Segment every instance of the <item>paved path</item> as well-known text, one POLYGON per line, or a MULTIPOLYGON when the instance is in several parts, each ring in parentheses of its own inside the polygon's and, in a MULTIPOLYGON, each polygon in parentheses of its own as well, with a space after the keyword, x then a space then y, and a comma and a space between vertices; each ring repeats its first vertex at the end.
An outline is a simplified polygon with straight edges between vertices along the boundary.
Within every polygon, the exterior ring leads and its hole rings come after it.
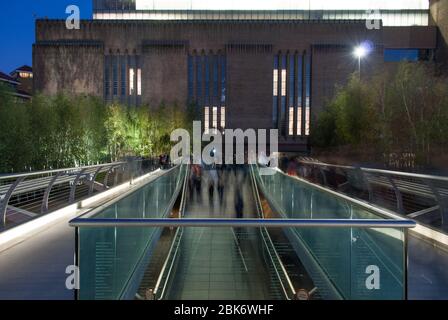
POLYGON ((0 253, 0 299, 41 300, 66 300, 73 299, 74 295, 73 291, 67 290, 65 286, 66 275, 65 270, 68 265, 72 265, 74 261, 74 247, 75 243, 74 230, 68 226, 68 220, 63 220, 42 231, 38 234, 0 253))
POLYGON ((410 236, 409 239, 409 258, 408 281, 408 298, 415 300, 444 300, 448 299, 448 252, 434 246, 420 239, 410 236))

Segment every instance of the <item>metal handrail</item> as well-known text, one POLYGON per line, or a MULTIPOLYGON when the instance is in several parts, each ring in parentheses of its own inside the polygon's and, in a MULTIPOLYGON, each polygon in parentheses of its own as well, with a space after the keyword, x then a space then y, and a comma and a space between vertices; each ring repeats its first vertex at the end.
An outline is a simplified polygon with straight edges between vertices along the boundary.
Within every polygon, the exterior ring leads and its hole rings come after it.
MULTIPOLYGON (((296 295, 296 291, 292 282, 282 261, 280 257, 275 249, 275 246, 266 228, 264 228, 267 234, 267 242, 262 233, 262 237, 264 242, 267 248, 270 245, 274 250, 276 258, 280 265, 282 272, 285 277, 289 287, 294 297, 296 295)), ((264 212, 261 203, 261 201, 255 175, 253 171, 253 167, 251 165, 250 170, 251 176, 254 189, 255 196, 256 198, 257 208, 260 212, 262 218, 264 219, 264 212)), ((274 266, 275 271, 279 279, 285 295, 288 300, 289 297, 284 286, 282 282, 281 277, 278 271, 274 266)), ((274 260, 269 251, 268 250, 271 261, 274 265, 274 260)))
POLYGON ((406 220, 405 217, 398 216, 393 212, 386 209, 374 206, 369 203, 356 199, 341 193, 321 186, 310 182, 306 180, 299 177, 293 176, 288 175, 276 167, 274 170, 287 177, 297 180, 309 186, 339 198, 347 201, 353 204, 361 207, 367 210, 377 214, 383 217, 390 218, 388 219, 406 220))
POLYGON ((371 173, 377 173, 387 175, 401 176, 405 177, 423 179, 435 180, 439 181, 448 182, 448 177, 442 176, 421 174, 405 172, 371 168, 359 167, 340 165, 330 164, 322 162, 318 162, 303 160, 299 160, 300 164, 301 163, 318 166, 338 168, 342 169, 355 170, 360 170, 371 173))
POLYGON ((366 187, 369 194, 369 201, 374 202, 373 197, 372 184, 389 186, 394 191, 395 195, 397 211, 400 214, 405 214, 405 210, 403 202, 403 197, 402 193, 408 193, 428 198, 429 197, 436 200, 437 205, 439 206, 440 216, 443 226, 448 225, 448 202, 447 198, 448 186, 448 177, 444 176, 429 175, 405 172, 395 171, 358 167, 338 165, 306 160, 299 160, 300 163, 313 167, 319 167, 324 181, 326 176, 324 170, 325 167, 340 169, 346 173, 350 171, 358 172, 366 187), (382 183, 382 178, 387 180, 382 183), (444 186, 440 185, 444 182, 444 186))
POLYGON ((75 218, 69 222, 69 226, 78 228, 87 227, 181 227, 250 227, 257 228, 261 227, 278 228, 294 227, 301 228, 315 228, 319 227, 332 228, 414 228, 417 224, 411 220, 390 220, 368 219, 209 219, 169 219, 147 218, 123 218, 119 219, 95 218, 75 218))
POLYGON ((168 276, 167 279, 169 279, 177 254, 178 250, 179 250, 179 246, 175 247, 177 237, 182 236, 181 231, 182 233, 182 228, 178 228, 174 237, 173 242, 170 247, 168 256, 164 263, 153 292, 154 293, 154 297, 158 300, 162 300, 165 292, 166 291, 166 287, 167 281, 161 286, 164 275, 171 257, 171 254, 173 254, 169 268, 168 272, 168 276), (159 299, 157 299, 157 294, 160 288, 162 288, 162 292, 159 299), (174 249, 174 254, 173 252, 174 249))
MULTIPOLYGON (((166 291, 167 284, 171 274, 179 249, 179 243, 175 248, 176 241, 178 237, 182 238, 183 232, 183 228, 177 228, 174 238, 167 257, 162 268, 154 290, 154 297, 159 300, 162 300, 166 291), (162 286, 162 291, 159 298, 157 298, 157 294, 160 288, 162 280, 169 263, 171 257, 171 263, 169 267, 167 277, 165 282, 162 286)), ((186 188, 188 180, 189 171, 189 167, 187 164, 185 175, 184 184, 182 190, 181 202, 179 208, 179 218, 182 218, 184 215, 184 211, 186 203, 186 188)))
MULTIPOLYGON (((104 183, 102 186, 103 191, 109 187, 107 180, 111 172, 115 172, 114 185, 118 184, 118 175, 126 171, 132 173, 133 168, 131 164, 137 164, 141 167, 144 162, 152 160, 142 159, 133 159, 130 161, 125 161, 79 167, 66 168, 25 173, 7 174, 0 175, 0 217, 0 231, 7 228, 7 212, 11 201, 16 201, 14 196, 24 194, 33 194, 32 201, 26 200, 14 205, 19 207, 23 204, 25 211, 29 208, 38 207, 41 209, 37 213, 35 209, 30 209, 37 214, 45 214, 51 211, 50 204, 57 202, 57 206, 74 203, 78 197, 77 193, 78 185, 88 185, 87 195, 90 196, 94 193, 96 180, 100 173, 106 173, 104 183), (35 190, 42 190, 44 195, 34 194, 35 190), (56 186, 58 186, 58 190, 54 191, 56 186), (61 192, 61 185, 64 189, 61 192), (49 195, 52 194, 51 200, 49 195)), ((17 224, 11 224, 12 227, 17 224)), ((150 164, 149 168, 153 169, 150 164)))
POLYGON ((82 169, 93 169, 106 166, 114 165, 114 166, 126 164, 126 162, 112 162, 114 163, 110 163, 94 165, 68 168, 58 169, 39 171, 35 171, 26 173, 6 174, 0 174, 0 180, 11 179, 13 179, 21 177, 29 177, 38 175, 42 175, 58 173, 63 172, 76 172, 82 169))

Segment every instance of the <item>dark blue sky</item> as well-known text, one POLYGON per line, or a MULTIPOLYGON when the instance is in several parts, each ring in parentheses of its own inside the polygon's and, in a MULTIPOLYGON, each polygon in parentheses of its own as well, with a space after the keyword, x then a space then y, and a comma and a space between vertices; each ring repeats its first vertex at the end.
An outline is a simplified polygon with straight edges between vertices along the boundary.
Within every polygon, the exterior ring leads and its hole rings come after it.
POLYGON ((34 26, 36 17, 41 18, 47 17, 50 18, 66 18, 65 10, 67 6, 72 4, 77 5, 80 9, 82 18, 91 18, 92 14, 92 0, 24 0, 8 1, 4 0, 0 2, 0 39, 1 43, 0 52, 0 71, 7 73, 20 66, 25 64, 32 65, 32 45, 35 39, 34 26))

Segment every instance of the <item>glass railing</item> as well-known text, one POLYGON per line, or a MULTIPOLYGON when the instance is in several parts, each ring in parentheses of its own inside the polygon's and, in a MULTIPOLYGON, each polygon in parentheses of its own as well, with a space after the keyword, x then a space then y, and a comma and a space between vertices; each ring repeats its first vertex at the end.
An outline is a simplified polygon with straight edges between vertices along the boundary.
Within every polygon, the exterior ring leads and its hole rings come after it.
MULTIPOLYGON (((314 281, 321 284, 320 292, 324 298, 333 299, 406 299, 406 230, 402 228, 341 228, 290 228, 283 230, 286 234, 314 281), (375 279, 365 277, 370 274, 379 274, 380 278, 379 285, 367 283, 375 279)), ((257 167, 254 167, 259 187, 269 203, 281 217, 289 219, 308 219, 312 220, 331 219, 336 222, 344 220, 393 220, 387 211, 377 209, 365 204, 312 184, 303 180, 288 176, 276 169, 267 174, 261 174, 257 167)))
MULTIPOLYGON (((143 272, 152 250, 158 241, 162 228, 149 228, 143 227, 123 228, 115 227, 109 228, 90 226, 78 229, 78 253, 77 258, 80 271, 80 287, 83 289, 78 291, 78 298, 90 300, 97 299, 126 299, 133 298, 143 272)), ((124 194, 119 200, 78 218, 83 221, 93 221, 97 219, 128 219, 165 218, 169 215, 183 183, 186 170, 186 165, 175 167, 139 189, 128 194, 124 194)))
POLYGON ((313 185, 275 171, 273 175, 260 175, 257 167, 252 167, 260 192, 279 216, 260 219, 198 219, 168 217, 185 180, 187 168, 183 166, 173 169, 157 179, 113 203, 72 221, 78 236, 77 260, 80 270, 80 287, 77 298, 82 299, 195 299, 199 300, 220 299, 406 299, 406 229, 416 225, 412 221, 391 219, 383 212, 313 185), (271 239, 268 247, 264 239, 271 239))

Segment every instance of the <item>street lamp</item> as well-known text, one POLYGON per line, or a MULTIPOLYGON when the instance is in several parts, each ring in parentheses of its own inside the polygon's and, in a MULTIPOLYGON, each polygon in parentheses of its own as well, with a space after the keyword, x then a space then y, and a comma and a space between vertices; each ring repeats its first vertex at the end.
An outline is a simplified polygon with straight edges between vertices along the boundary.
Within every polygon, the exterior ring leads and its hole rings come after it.
POLYGON ((361 80, 361 59, 365 57, 368 53, 368 49, 364 46, 362 45, 358 45, 354 50, 354 56, 358 58, 358 67, 359 77, 361 80))

